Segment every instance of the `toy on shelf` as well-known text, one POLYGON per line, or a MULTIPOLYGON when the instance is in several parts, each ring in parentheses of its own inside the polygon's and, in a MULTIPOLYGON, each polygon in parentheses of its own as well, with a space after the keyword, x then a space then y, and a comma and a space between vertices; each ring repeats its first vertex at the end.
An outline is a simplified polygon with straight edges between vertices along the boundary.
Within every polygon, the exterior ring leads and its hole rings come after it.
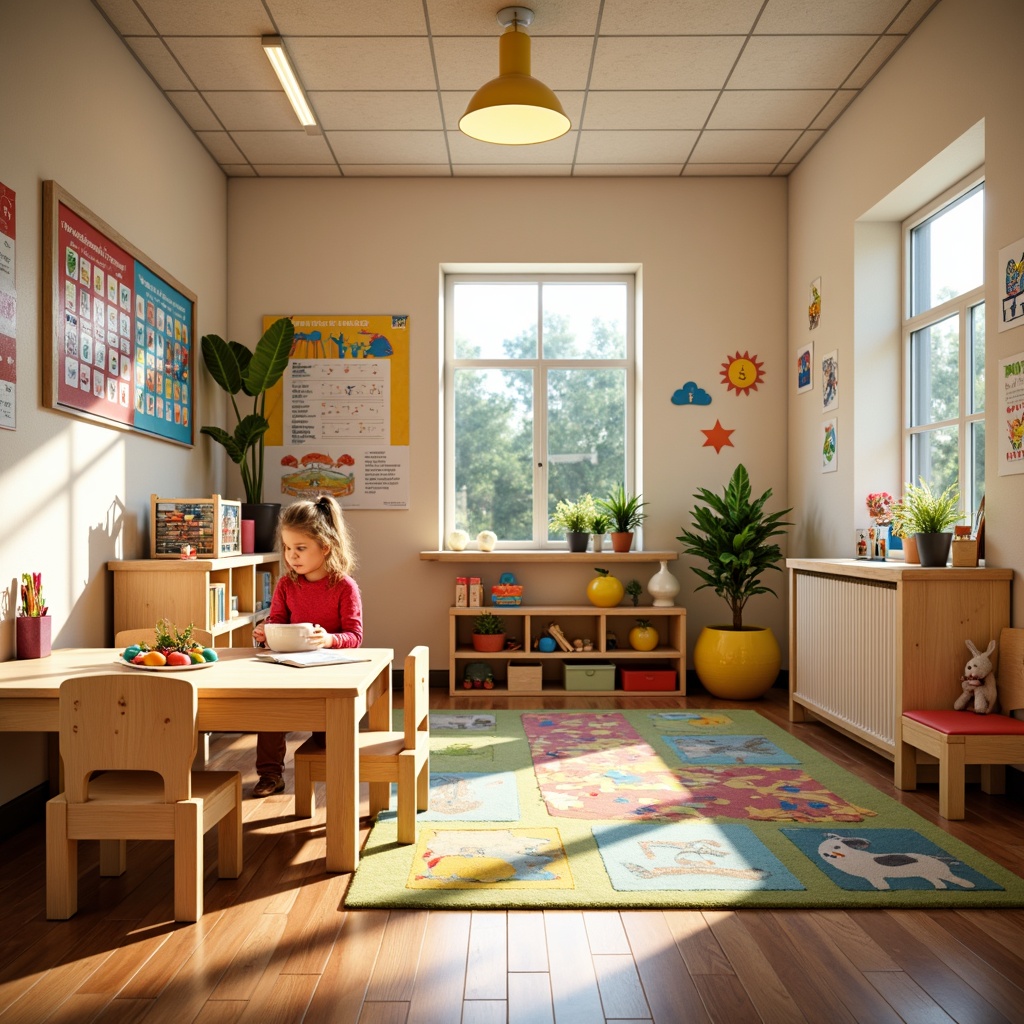
POLYGON ((514 574, 510 572, 501 574, 498 584, 492 586, 492 604, 499 606, 521 606, 523 589, 522 585, 517 584, 514 574))
POLYGON ((469 663, 464 670, 463 689, 494 689, 493 673, 489 665, 484 662, 478 661, 469 663))
POLYGON ((966 664, 964 675, 961 679, 963 691, 954 704, 954 710, 963 710, 973 705, 972 710, 979 714, 988 714, 994 710, 997 700, 997 690, 996 677, 990 657, 996 646, 996 641, 992 640, 984 652, 979 652, 971 640, 967 640, 966 645, 973 655, 972 659, 966 664))

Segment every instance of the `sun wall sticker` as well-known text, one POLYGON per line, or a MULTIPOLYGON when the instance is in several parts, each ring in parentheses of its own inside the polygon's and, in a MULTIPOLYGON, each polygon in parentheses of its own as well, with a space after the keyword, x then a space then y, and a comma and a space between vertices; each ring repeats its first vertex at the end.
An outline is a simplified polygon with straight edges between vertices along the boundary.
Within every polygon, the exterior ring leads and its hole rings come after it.
POLYGON ((751 390, 757 390, 757 385, 764 380, 763 361, 758 361, 756 355, 752 356, 747 351, 741 355, 738 351, 732 356, 727 358, 723 365, 722 376, 728 390, 733 390, 738 394, 748 395, 751 390))

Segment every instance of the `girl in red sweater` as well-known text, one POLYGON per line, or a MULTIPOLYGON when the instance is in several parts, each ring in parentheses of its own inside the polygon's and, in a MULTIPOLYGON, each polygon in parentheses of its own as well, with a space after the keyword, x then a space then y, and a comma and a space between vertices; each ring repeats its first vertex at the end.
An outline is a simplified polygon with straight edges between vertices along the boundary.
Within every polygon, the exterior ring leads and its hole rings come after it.
MULTIPOLYGON (((362 641, 362 614, 360 591, 351 576, 355 561, 347 528, 337 501, 332 496, 322 496, 315 500, 302 500, 282 510, 278 525, 281 552, 288 570, 277 582, 266 621, 272 623, 309 622, 315 625, 308 642, 310 647, 358 648, 362 641)), ((262 797, 284 790, 283 772, 286 749, 286 733, 258 733, 256 752, 256 768, 259 778, 252 791, 254 796, 262 797)), ((262 623, 253 629, 253 641, 263 645, 266 634, 262 623)), ((325 734, 313 734, 323 743, 325 734)))

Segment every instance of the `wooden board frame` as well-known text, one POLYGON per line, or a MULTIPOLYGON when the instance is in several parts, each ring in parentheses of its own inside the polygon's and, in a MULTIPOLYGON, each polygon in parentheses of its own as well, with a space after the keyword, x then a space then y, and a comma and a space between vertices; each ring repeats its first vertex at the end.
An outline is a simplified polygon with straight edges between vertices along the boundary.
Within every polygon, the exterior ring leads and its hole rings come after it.
POLYGON ((197 296, 51 179, 43 182, 43 306, 41 351, 43 406, 111 428, 127 430, 186 447, 194 447, 197 373, 197 296))

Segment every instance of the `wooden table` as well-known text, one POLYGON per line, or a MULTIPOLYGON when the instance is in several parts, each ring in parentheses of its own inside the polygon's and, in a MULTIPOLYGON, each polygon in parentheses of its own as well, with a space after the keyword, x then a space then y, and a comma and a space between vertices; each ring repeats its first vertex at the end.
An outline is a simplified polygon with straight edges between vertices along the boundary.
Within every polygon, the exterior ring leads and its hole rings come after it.
MULTIPOLYGON (((298 669, 257 660, 251 648, 228 648, 217 651, 221 659, 209 668, 179 673, 198 685, 198 731, 322 731, 327 733, 327 773, 332 783, 327 787, 326 870, 349 873, 358 865, 359 809, 359 780, 356 735, 361 718, 367 713, 371 730, 391 729, 391 649, 361 648, 349 653, 366 661, 335 666, 298 669)), ((0 731, 59 732, 59 686, 66 677, 109 672, 138 672, 119 659, 117 648, 55 649, 49 658, 0 662, 0 731)))

